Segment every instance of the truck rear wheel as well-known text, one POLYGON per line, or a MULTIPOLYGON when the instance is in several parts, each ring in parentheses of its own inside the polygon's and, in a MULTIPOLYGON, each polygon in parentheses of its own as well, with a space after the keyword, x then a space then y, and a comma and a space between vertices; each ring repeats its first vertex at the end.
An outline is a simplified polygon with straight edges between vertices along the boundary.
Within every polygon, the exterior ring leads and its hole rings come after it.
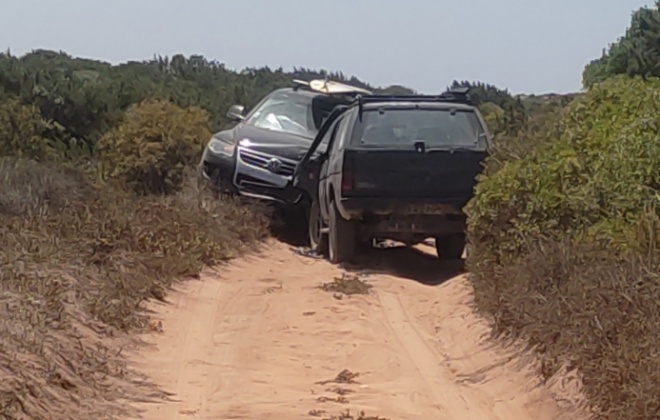
POLYGON ((463 233, 458 233, 456 234, 446 235, 440 236, 435 238, 435 244, 438 257, 442 260, 457 260, 461 259, 465 248, 466 240, 466 235, 463 233))
POLYGON ((310 248, 318 255, 326 255, 328 248, 328 235, 323 233, 322 232, 323 224, 318 201, 315 200, 311 202, 308 218, 308 239, 310 244, 310 248))
POLYGON ((329 258, 330 262, 337 264, 350 261, 354 256, 356 252, 356 231, 354 223, 346 220, 340 215, 338 210, 334 201, 330 203, 329 210, 330 221, 329 222, 329 258))

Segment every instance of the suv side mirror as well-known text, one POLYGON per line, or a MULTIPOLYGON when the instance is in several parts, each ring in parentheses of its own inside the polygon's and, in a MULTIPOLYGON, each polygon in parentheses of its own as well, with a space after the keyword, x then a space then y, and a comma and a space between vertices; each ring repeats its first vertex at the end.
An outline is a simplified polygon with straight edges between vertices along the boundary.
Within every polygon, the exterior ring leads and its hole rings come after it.
POLYGON ((242 105, 232 105, 229 109, 227 113, 227 116, 230 120, 239 122, 244 120, 245 117, 244 114, 245 107, 242 105))

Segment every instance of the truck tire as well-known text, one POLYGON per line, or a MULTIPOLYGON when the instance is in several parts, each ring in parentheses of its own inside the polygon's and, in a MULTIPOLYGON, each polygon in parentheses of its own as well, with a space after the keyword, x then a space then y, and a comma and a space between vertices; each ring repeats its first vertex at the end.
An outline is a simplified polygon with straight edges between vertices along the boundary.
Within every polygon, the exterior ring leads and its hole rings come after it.
POLYGON ((322 232, 323 223, 320 211, 318 200, 313 200, 310 206, 308 217, 307 229, 308 231, 308 240, 312 251, 319 255, 326 255, 328 250, 328 235, 322 232))
POLYGON ((334 201, 331 201, 329 208, 329 246, 328 255, 329 261, 336 264, 340 264, 344 262, 349 262, 355 256, 356 250, 356 231, 354 222, 343 219, 338 210, 334 201))
POLYGON ((356 253, 367 253, 374 248, 374 239, 370 237, 366 238, 364 238, 356 239, 356 253))
POLYGON ((442 260, 461 260, 466 244, 466 237, 465 233, 458 233, 454 234, 440 236, 435 238, 435 244, 438 257, 442 260))

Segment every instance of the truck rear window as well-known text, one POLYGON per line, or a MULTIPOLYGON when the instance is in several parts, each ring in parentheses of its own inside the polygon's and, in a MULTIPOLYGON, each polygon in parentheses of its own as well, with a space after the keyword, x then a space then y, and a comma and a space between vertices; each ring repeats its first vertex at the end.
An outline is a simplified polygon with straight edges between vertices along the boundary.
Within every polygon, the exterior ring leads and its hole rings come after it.
POLYGON ((364 111, 361 123, 356 123, 355 130, 353 134, 353 144, 381 146, 409 146, 418 141, 424 141, 428 147, 485 147, 483 136, 485 132, 475 112, 468 110, 434 109, 396 108, 386 109, 373 109, 364 111))

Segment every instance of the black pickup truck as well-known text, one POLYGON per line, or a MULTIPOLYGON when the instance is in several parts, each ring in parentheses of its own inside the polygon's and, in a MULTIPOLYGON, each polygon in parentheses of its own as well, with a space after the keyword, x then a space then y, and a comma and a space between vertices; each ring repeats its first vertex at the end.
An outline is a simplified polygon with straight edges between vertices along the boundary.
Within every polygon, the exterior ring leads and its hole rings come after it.
POLYGON ((311 247, 318 253, 326 254, 334 264, 351 260, 361 245, 370 245, 374 238, 390 239, 412 245, 434 237, 440 259, 461 259, 465 245, 466 217, 462 209, 472 196, 478 174, 482 169, 482 162, 490 150, 491 140, 482 116, 470 103, 466 90, 448 92, 435 96, 359 96, 350 104, 338 106, 328 118, 294 172, 292 185, 302 191, 308 203, 308 234, 311 247))

